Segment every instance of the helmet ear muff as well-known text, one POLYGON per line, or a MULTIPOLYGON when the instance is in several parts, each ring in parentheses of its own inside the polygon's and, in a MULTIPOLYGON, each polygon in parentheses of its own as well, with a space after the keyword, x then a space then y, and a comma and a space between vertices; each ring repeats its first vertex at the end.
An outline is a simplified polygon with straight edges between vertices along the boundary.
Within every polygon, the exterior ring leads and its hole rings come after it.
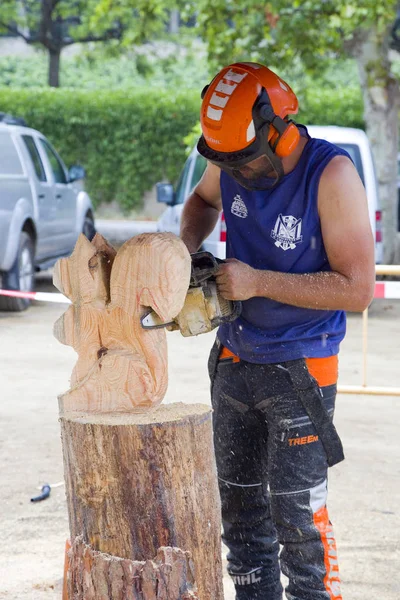
POLYGON ((258 109, 258 115, 263 121, 270 124, 270 131, 272 134, 269 140, 270 145, 273 151, 278 157, 283 158, 288 156, 294 151, 298 144, 300 139, 300 132, 294 123, 281 118, 274 111, 267 91, 264 87, 259 100, 258 109))
POLYGON ((287 123, 284 130, 280 132, 274 128, 275 130, 270 140, 271 147, 272 147, 276 155, 282 158, 289 156, 294 151, 298 144, 300 140, 300 133, 298 127, 293 123, 287 123))

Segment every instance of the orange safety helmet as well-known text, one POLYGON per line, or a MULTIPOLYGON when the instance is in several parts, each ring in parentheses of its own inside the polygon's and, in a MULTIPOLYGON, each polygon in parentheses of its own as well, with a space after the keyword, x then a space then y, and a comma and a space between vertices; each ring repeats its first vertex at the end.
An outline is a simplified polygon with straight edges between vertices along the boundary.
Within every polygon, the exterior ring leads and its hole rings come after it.
POLYGON ((282 158, 290 155, 296 148, 300 139, 300 132, 296 125, 286 117, 290 114, 296 114, 298 110, 298 100, 290 86, 268 68, 257 63, 235 63, 222 69, 202 92, 202 103, 200 117, 202 132, 198 145, 198 150, 204 157, 232 175, 247 187, 246 181, 236 170, 262 155, 266 155, 277 174, 277 180, 269 185, 264 184, 258 188, 251 185, 251 189, 263 189, 275 186, 283 176, 282 158))

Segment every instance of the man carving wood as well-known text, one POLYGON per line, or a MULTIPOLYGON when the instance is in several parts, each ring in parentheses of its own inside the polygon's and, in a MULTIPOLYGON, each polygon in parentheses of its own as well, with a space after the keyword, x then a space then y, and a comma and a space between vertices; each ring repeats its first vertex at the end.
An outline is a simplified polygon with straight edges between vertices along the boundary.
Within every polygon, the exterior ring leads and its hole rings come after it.
POLYGON ((312 139, 304 126, 295 124, 290 117, 298 112, 298 100, 289 85, 264 65, 246 62, 226 66, 203 91, 200 119, 203 132, 196 149, 209 161, 204 175, 187 200, 182 215, 181 236, 191 252, 196 252, 215 226, 223 209, 227 231, 227 261, 216 274, 218 290, 226 299, 242 302, 242 314, 235 322, 221 325, 209 361, 212 392, 214 437, 221 496, 225 543, 229 547, 228 570, 235 584, 237 600, 282 600, 281 571, 290 579, 285 593, 289 600, 342 600, 335 541, 327 510, 327 469, 344 458, 341 444, 332 421, 335 403, 339 345, 345 334, 345 311, 363 311, 372 299, 374 287, 374 249, 365 190, 350 157, 344 150, 323 140, 312 139))

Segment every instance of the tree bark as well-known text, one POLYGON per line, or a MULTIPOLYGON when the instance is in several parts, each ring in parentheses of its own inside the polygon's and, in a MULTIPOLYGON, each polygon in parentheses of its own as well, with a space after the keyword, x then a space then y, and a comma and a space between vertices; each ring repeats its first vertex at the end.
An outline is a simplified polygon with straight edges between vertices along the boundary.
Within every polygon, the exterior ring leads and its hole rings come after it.
MULTIPOLYGON (((190 553, 193 561, 199 599, 204 600, 222 600, 220 529, 220 508, 212 439, 211 412, 208 406, 176 404, 162 406, 147 414, 118 414, 96 415, 92 413, 64 414, 61 423, 67 498, 71 536, 72 541, 82 535, 85 543, 93 550, 131 561, 147 561, 153 559, 162 547, 174 547, 190 553)), ((82 574, 77 572, 85 562, 72 560, 71 579, 78 581, 82 574)))
POLYGON ((370 29, 364 34, 355 47, 353 53, 357 60, 364 101, 364 113, 367 134, 371 144, 375 161, 382 213, 384 261, 388 265, 394 261, 397 251, 398 196, 397 183, 398 127, 398 115, 400 94, 398 82, 391 73, 391 66, 389 58, 389 30, 385 36, 379 36, 375 29, 370 29))
POLYGON ((70 567, 68 581, 68 587, 64 597, 73 600, 168 600, 200 600, 194 589, 195 584, 193 568, 193 564, 189 554, 175 548, 160 548, 155 559, 146 561, 133 561, 111 556, 95 551, 86 544, 81 536, 76 538, 69 553, 70 567))
POLYGON ((53 50, 49 49, 49 61, 48 82, 49 86, 54 87, 59 87, 59 77, 60 65, 61 49, 53 50))

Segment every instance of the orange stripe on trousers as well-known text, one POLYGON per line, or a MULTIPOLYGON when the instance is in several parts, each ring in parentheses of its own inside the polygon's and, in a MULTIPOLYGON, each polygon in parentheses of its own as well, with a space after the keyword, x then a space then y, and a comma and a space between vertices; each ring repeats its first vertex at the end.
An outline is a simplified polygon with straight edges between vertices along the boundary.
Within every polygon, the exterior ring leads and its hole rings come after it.
POLYGON ((324 550, 324 562, 326 570, 326 575, 324 579, 325 588, 328 593, 331 600, 342 600, 342 597, 340 589, 340 582, 338 560, 336 546, 332 524, 330 523, 326 506, 313 514, 314 523, 320 534, 324 550))

